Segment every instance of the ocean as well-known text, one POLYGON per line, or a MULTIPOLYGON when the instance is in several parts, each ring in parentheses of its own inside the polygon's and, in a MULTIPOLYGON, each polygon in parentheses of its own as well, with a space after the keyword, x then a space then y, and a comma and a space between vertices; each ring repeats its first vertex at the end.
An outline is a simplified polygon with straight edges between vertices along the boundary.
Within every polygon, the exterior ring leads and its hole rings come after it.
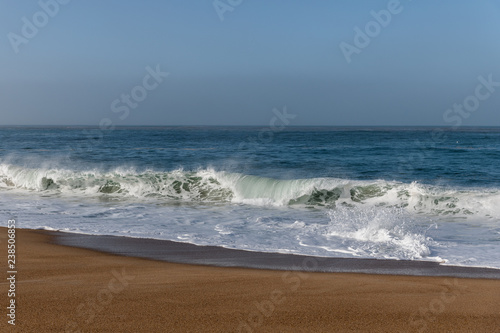
POLYGON ((18 227, 53 230, 76 233, 160 239, 260 252, 290 253, 325 257, 370 258, 433 261, 448 265, 500 268, 500 128, 352 127, 295 127, 277 128, 255 127, 119 127, 104 131, 94 128, 66 127, 0 127, 0 211, 6 225, 9 218, 16 217, 18 227))

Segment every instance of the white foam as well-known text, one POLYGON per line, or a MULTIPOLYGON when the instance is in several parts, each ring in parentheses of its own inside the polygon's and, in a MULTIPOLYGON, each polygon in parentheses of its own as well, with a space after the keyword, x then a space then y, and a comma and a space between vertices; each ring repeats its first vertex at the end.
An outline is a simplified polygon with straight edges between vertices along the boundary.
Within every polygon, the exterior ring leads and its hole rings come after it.
POLYGON ((19 217, 19 227, 40 228, 90 234, 105 234, 174 240, 203 245, 213 245, 254 251, 291 253, 331 257, 383 258, 443 261, 447 264, 500 267, 500 235, 499 189, 452 188, 384 181, 358 181, 330 178, 281 180, 205 169, 190 172, 179 169, 167 172, 149 170, 138 172, 132 169, 98 170, 32 169, 0 163, 0 211, 11 216, 14 211, 19 217), (110 181, 118 183, 121 190, 109 194, 98 191, 110 181), (51 178, 57 186, 47 189, 42 186, 42 178, 51 178))
POLYGON ((180 169, 167 172, 150 171, 138 172, 132 169, 117 168, 111 171, 86 170, 80 171, 64 169, 33 169, 2 163, 0 167, 0 188, 41 192, 66 196, 114 197, 118 199, 134 198, 143 200, 158 199, 164 202, 230 202, 258 206, 268 206, 283 207, 294 205, 321 207, 333 207, 342 204, 359 207, 363 206, 380 207, 403 207, 409 214, 448 215, 465 217, 478 216, 495 220, 500 220, 500 189, 494 188, 484 189, 452 188, 424 185, 413 182, 409 184, 379 180, 375 181, 359 181, 331 178, 295 179, 283 180, 203 169, 190 172, 180 169))

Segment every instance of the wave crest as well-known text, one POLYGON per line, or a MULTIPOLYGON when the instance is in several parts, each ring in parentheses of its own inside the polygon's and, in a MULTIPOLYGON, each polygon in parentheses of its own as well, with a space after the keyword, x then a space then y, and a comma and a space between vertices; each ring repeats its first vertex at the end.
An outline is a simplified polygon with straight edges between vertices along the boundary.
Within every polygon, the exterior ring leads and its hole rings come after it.
POLYGON ((26 168, 8 164, 0 164, 0 189, 10 190, 46 192, 70 196, 78 195, 93 196, 111 196, 125 198, 154 198, 168 202, 228 202, 255 205, 298 206, 320 208, 331 208, 341 205, 351 207, 398 207, 415 214, 471 216, 477 215, 496 219, 500 218, 500 210, 497 204, 500 200, 500 189, 467 189, 447 188, 420 184, 415 181, 411 184, 385 180, 366 181, 332 178, 296 179, 284 180, 205 169, 194 171, 175 170, 167 172, 148 171, 142 172, 121 169, 105 172, 96 170, 82 171, 63 169, 26 168))

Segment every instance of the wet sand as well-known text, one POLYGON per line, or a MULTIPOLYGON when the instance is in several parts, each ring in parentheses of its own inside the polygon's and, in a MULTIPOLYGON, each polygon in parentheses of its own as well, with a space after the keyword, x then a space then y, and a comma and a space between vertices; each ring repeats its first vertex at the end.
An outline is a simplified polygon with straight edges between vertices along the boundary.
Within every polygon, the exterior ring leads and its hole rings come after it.
POLYGON ((56 243, 76 247, 85 248, 118 255, 138 257, 175 263, 183 263, 224 267, 256 268, 262 269, 313 271, 318 272, 357 273, 426 276, 440 276, 500 279, 500 269, 477 268, 442 265, 436 262, 422 261, 365 259, 335 258, 326 258, 298 255, 244 251, 212 246, 199 246, 187 243, 150 239, 113 236, 98 236, 69 233, 54 232, 56 243))
MULTIPOLYGON (((128 256, 137 252, 137 245, 113 238, 79 238, 84 243, 104 243, 119 255, 57 244, 64 240, 53 232, 18 229, 16 233, 17 264, 16 287, 16 328, 7 323, 8 282, 0 283, 4 312, 0 331, 27 332, 354 332, 358 331, 371 332, 498 332, 500 325, 500 279, 494 279, 453 277, 464 275, 495 277, 496 271, 451 269, 442 276, 383 275, 378 274, 305 272, 286 269, 314 268, 359 266, 385 272, 384 265, 399 265, 373 262, 347 263, 320 261, 316 264, 307 257, 293 256, 266 258, 254 253, 237 254, 223 251, 221 256, 206 254, 218 250, 205 247, 198 249, 177 247, 175 251, 165 251, 165 244, 148 241, 139 244, 140 252, 164 257, 166 253, 175 253, 179 257, 191 257, 193 263, 204 263, 211 260, 218 260, 230 266, 270 265, 281 270, 209 266, 163 262, 166 258, 143 259, 128 256)), ((6 273, 6 228, 0 228, 0 242, 3 253, 2 267, 6 273)), ((434 274, 425 271, 440 271, 434 266, 421 268, 425 275, 441 275, 441 271, 434 274)), ((421 271, 412 266, 410 274, 421 271)))

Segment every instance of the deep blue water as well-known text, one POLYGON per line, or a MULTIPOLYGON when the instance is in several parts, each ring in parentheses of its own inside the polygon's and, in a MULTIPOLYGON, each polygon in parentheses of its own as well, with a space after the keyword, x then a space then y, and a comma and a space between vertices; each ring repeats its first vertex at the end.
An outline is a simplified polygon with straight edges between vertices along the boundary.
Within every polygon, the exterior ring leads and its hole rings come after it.
POLYGON ((144 169, 171 170, 181 168, 188 170, 210 167, 222 170, 283 179, 325 177, 331 177, 362 180, 380 179, 407 182, 417 181, 428 184, 442 184, 462 186, 500 186, 500 128, 465 129, 461 130, 430 128, 341 128, 317 127, 289 128, 279 132, 270 132, 266 127, 166 127, 154 128, 121 128, 104 132, 97 129, 31 128, 0 128, 0 157, 30 165, 26 157, 38 164, 39 160, 50 161, 56 159, 59 164, 70 166, 112 168, 125 165, 144 169))

